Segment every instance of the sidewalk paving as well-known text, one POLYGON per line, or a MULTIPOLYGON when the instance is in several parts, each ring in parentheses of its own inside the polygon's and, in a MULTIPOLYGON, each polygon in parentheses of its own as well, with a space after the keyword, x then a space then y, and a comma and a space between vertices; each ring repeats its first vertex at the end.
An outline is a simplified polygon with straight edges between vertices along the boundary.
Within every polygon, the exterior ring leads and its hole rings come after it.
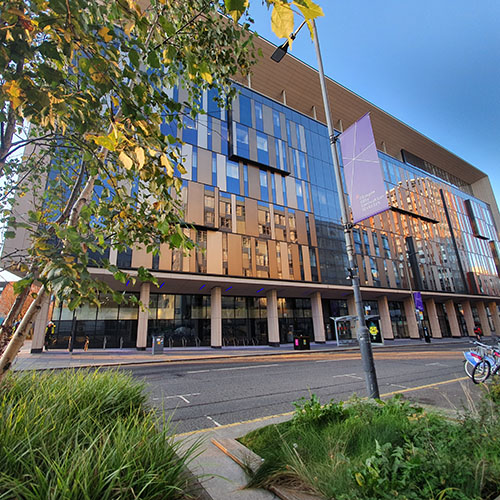
MULTIPOLYGON (((189 348, 167 348, 161 355, 152 355, 151 350, 139 351, 133 349, 75 350, 72 354, 65 350, 52 350, 42 353, 30 354, 31 342, 27 341, 23 347, 14 364, 13 369, 18 371, 29 370, 38 370, 165 363, 180 361, 198 361, 222 358, 240 358, 256 356, 287 355, 321 352, 336 352, 348 350, 359 350, 358 346, 338 347, 335 341, 329 341, 324 344, 311 343, 311 351, 294 351, 293 345, 288 344, 277 347, 262 346, 250 347, 225 347, 221 349, 213 349, 209 347, 189 348)), ((260 489, 245 489, 248 479, 242 468, 215 445, 211 439, 238 438, 255 429, 288 420, 292 416, 291 412, 286 414, 226 425, 175 436, 176 440, 182 440, 181 449, 195 442, 200 443, 199 453, 188 465, 190 472, 200 478, 201 488, 198 500, 278 500, 277 496, 269 491, 260 489)), ((375 351, 382 348, 393 348, 413 346, 417 349, 429 345, 417 339, 399 339, 392 341, 387 341, 384 347, 374 347, 375 351)), ((455 344, 469 339, 461 338, 434 339, 429 347, 455 344)))
MULTIPOLYGON (((103 349, 75 350, 71 353, 62 349, 57 349, 31 354, 31 341, 26 341, 13 365, 13 369, 17 371, 91 367, 147 364, 186 361, 198 361, 221 358, 230 358, 292 354, 300 354, 316 352, 336 352, 346 350, 359 350, 359 346, 337 346, 336 341, 328 341, 323 344, 311 343, 311 351, 295 351, 292 344, 283 344, 278 347, 262 346, 246 346, 236 347, 226 346, 220 349, 215 349, 208 347, 165 348, 163 354, 153 355, 150 348, 144 351, 139 351, 135 349, 103 349)), ((374 351, 382 348, 412 346, 416 348, 435 345, 451 344, 464 341, 467 337, 455 338, 434 339, 430 345, 418 339, 401 339, 386 341, 385 346, 373 346, 374 351)))

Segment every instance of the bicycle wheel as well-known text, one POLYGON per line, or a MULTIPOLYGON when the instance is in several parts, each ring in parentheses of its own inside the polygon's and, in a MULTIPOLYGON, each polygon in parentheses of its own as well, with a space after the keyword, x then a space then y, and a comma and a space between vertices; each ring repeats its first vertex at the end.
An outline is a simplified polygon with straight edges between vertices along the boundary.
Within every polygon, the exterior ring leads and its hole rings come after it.
POLYGON ((490 374, 491 368, 489 362, 485 360, 483 360, 476 364, 477 365, 473 368, 472 375, 472 379, 475 384, 478 384, 486 381, 490 374))
POLYGON ((475 365, 473 364, 469 361, 468 360, 464 360, 464 370, 468 377, 472 379, 472 372, 474 368, 475 365))

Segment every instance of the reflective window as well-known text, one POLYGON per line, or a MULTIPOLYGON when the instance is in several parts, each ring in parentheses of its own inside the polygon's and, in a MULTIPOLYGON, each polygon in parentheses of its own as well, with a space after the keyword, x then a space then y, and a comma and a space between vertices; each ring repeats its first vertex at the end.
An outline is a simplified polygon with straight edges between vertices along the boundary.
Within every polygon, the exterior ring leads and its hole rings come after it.
POLYGON ((254 101, 255 115, 256 124, 255 125, 257 130, 262 131, 263 131, 263 111, 262 104, 258 102, 254 101))
POLYGON ((239 95, 240 109, 240 122, 248 127, 253 127, 252 121, 251 100, 247 97, 243 95, 239 95))
POLYGON ((227 174, 226 183, 226 187, 228 192, 235 194, 239 194, 240 187, 239 170, 239 164, 233 161, 227 160, 226 167, 226 176, 227 174))
POLYGON ((263 170, 260 170, 260 187, 261 199, 264 201, 269 201, 268 183, 267 178, 267 171, 263 170))
POLYGON ((237 155, 247 158, 249 158, 249 139, 248 128, 243 125, 236 123, 236 148, 237 155))
POLYGON ((268 165, 269 163, 268 139, 268 136, 265 134, 257 131, 257 148, 258 162, 268 165))

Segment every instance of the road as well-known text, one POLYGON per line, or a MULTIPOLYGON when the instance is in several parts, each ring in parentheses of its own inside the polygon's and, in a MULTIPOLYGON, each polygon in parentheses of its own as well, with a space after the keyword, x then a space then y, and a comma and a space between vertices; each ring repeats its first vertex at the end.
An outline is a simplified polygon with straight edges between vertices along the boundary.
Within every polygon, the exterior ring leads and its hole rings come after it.
MULTIPOLYGON (((146 382, 152 405, 165 410, 165 416, 170 418, 177 434, 294 411, 293 402, 314 393, 324 402, 349 399, 352 395, 365 396, 365 382, 359 352, 353 351, 331 353, 315 352, 240 358, 158 364, 154 365, 122 367, 127 371, 146 382)), ((384 397, 400 392, 413 401, 448 408, 461 409, 477 399, 480 389, 464 376, 462 350, 468 348, 468 343, 461 345, 429 346, 414 348, 381 348, 374 351, 380 394, 384 397)))

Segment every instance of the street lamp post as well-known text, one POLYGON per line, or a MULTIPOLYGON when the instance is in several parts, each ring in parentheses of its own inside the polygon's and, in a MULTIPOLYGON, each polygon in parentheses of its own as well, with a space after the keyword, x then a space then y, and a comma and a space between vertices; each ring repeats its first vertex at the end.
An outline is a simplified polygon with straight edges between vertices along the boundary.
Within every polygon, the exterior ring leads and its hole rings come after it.
MULTIPOLYGON (((371 344, 368 329, 366 325, 360 288, 359 276, 355 259, 352 231, 353 226, 348 215, 348 207, 345 197, 336 143, 337 141, 331 119, 329 101, 326 87, 326 83, 316 25, 313 19, 313 29, 323 103, 327 124, 336 183, 341 211, 341 216, 344 232, 349 269, 349 277, 352 283, 358 326, 358 337, 365 376, 368 395, 372 398, 379 398, 379 392, 371 344)), ((284 44, 277 48, 271 57, 276 62, 280 62, 287 52, 289 43, 288 39, 284 44)), ((305 20, 290 37, 292 41, 304 25, 305 20)))

